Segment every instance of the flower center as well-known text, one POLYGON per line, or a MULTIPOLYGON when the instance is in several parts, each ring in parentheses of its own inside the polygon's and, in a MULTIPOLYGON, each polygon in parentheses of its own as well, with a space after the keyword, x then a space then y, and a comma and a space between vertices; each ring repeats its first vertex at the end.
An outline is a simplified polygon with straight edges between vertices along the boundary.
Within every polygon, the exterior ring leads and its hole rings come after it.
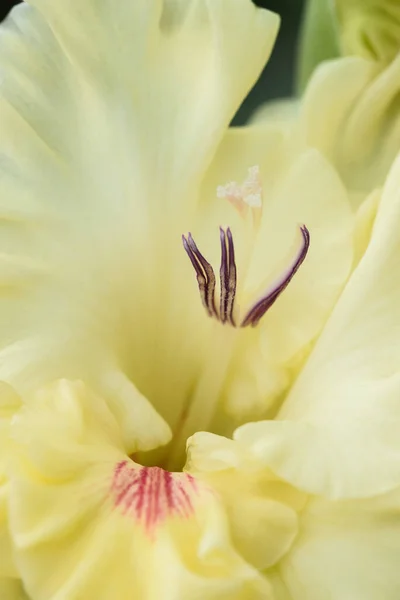
MULTIPOLYGON (((230 226, 219 227, 218 261, 219 275, 208 253, 215 249, 202 246, 191 232, 182 236, 183 246, 194 272, 202 305, 210 319, 200 320, 196 300, 190 302, 192 279, 181 281, 183 268, 178 268, 172 285, 167 276, 166 281, 171 290, 171 326, 163 330, 164 323, 161 319, 155 327, 151 318, 151 333, 154 337, 144 336, 140 352, 132 352, 133 357, 140 357, 130 372, 138 388, 152 403, 169 425, 173 433, 170 443, 147 454, 141 453, 134 458, 135 462, 151 466, 157 465, 172 470, 180 469, 185 456, 186 440, 197 431, 211 431, 229 436, 240 423, 272 414, 273 403, 286 388, 288 377, 285 368, 269 359, 269 336, 268 323, 261 343, 260 328, 256 327, 287 287, 308 255, 311 236, 306 226, 302 224, 296 232, 300 241, 295 249, 290 248, 290 258, 286 258, 285 243, 278 238, 274 246, 267 243, 272 233, 269 224, 274 222, 273 204, 263 207, 263 193, 258 167, 251 167, 243 183, 230 182, 216 188, 217 203, 211 198, 209 182, 205 186, 205 205, 211 199, 210 216, 214 224, 217 242, 218 223, 226 220, 230 226), (273 264, 264 266, 256 257, 264 253, 272 254, 273 264), (265 384, 267 369, 274 379, 265 384), (175 289, 181 289, 182 293, 176 299, 175 289), (276 270, 283 259, 283 266, 276 270), (167 348, 162 340, 167 340, 167 348)), ((287 226, 281 219, 277 228, 282 227, 282 236, 287 239, 287 226)), ((207 229, 203 231, 204 242, 208 243, 207 229)), ((188 262, 182 255, 179 260, 188 262)))
POLYGON ((234 327, 255 327, 260 320, 271 307, 286 288, 306 258, 310 243, 310 235, 306 225, 301 225, 300 230, 302 237, 302 243, 293 261, 275 284, 268 289, 265 293, 246 310, 243 318, 237 321, 234 316, 237 281, 237 269, 235 261, 235 251, 232 233, 229 227, 225 230, 220 226, 221 257, 220 270, 220 297, 218 310, 215 296, 216 280, 214 269, 199 250, 191 234, 182 237, 184 248, 195 270, 201 300, 209 316, 215 318, 223 324, 227 323, 234 327))

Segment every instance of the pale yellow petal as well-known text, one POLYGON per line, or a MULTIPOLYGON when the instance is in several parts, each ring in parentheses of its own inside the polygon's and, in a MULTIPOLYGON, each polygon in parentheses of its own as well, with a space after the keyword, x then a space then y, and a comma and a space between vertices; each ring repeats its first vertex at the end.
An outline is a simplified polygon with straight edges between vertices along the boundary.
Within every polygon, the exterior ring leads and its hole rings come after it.
POLYGON ((400 6, 397 0, 336 0, 335 5, 338 22, 337 28, 343 52, 350 54, 356 54, 367 57, 385 64, 393 59, 400 49, 400 6))
POLYGON ((277 124, 290 135, 292 144, 296 144, 299 148, 310 147, 316 147, 335 163, 339 157, 336 152, 338 142, 343 135, 345 124, 350 113, 379 70, 375 63, 358 57, 347 57, 323 62, 316 68, 301 98, 297 100, 291 100, 285 99, 266 104, 259 109, 254 117, 256 122, 272 124, 277 117, 277 124))
MULTIPOLYGON (((8 472, 8 467, 11 451, 10 428, 11 420, 21 407, 21 400, 10 386, 0 381, 0 584, 3 578, 11 578, 18 577, 18 573, 14 562, 12 542, 10 538, 8 522, 8 497, 9 493, 8 472)), ((10 582, 10 589, 14 587, 10 582)))
POLYGON ((5 288, 0 301, 0 376, 24 392, 59 377, 83 378, 105 397, 124 426, 124 443, 137 442, 129 451, 146 450, 169 442, 171 431, 163 417, 174 426, 169 408, 175 395, 177 406, 173 413, 176 419, 194 378, 193 349, 188 355, 186 375, 179 380, 180 389, 167 390, 163 370, 171 373, 163 358, 182 331, 189 329, 185 282, 173 275, 183 258, 180 237, 198 200, 199 184, 218 144, 235 111, 258 76, 271 51, 279 21, 276 15, 256 8, 250 0, 121 0, 116 7, 112 0, 34 1, 17 7, 0 29, 0 101, 2 116, 0 127, 1 174, 0 179, 0 286, 5 288), (160 339, 166 340, 158 358, 154 355, 160 339), (162 405, 166 407, 162 417, 156 412, 162 405), (159 374, 154 378, 153 365, 157 365, 159 374))
POLYGON ((400 54, 387 64, 356 56, 349 56, 323 62, 316 68, 301 98, 292 104, 296 111, 290 109, 291 103, 286 100, 275 102, 258 111, 257 122, 270 123, 277 114, 277 125, 290 137, 292 145, 298 148, 315 147, 324 154, 338 171, 346 186, 353 194, 355 207, 374 189, 383 185, 399 147, 400 133, 399 106, 399 84, 400 54))
POLYGON ((285 99, 276 100, 265 103, 258 107, 252 116, 250 122, 252 124, 267 124, 277 126, 289 134, 291 133, 291 129, 299 115, 300 103, 299 99, 295 98, 283 98, 285 99))
POLYGON ((238 435, 261 445, 263 458, 282 476, 301 488, 332 497, 358 497, 382 493, 400 485, 400 439, 398 434, 400 425, 400 280, 398 276, 400 251, 400 159, 396 160, 383 192, 368 248, 349 281, 310 357, 284 404, 276 423, 256 424, 243 427, 238 435))
POLYGON ((354 416, 352 421, 350 414, 334 415, 335 407, 331 409, 327 406, 325 398, 321 397, 321 403, 326 411, 326 418, 312 419, 305 408, 304 416, 294 420, 261 421, 244 425, 235 431, 235 438, 249 447, 256 458, 282 478, 303 491, 332 498, 351 498, 368 496, 392 488, 400 477, 399 454, 396 450, 398 442, 398 419, 388 416, 384 419, 378 413, 375 419, 363 413, 360 406, 360 416, 354 416))
MULTIPOLYGON (((218 224, 230 224, 235 242, 235 256, 238 267, 238 290, 237 301, 242 315, 247 303, 252 303, 286 270, 297 239, 299 224, 305 224, 310 232, 311 242, 307 258, 298 273, 279 299, 263 318, 255 330, 245 329, 240 333, 225 387, 225 409, 240 421, 262 417, 285 392, 310 345, 321 330, 348 277, 353 261, 353 234, 354 220, 347 192, 334 169, 319 151, 311 149, 301 151, 291 146, 291 141, 276 123, 257 124, 245 130, 230 130, 222 142, 203 185, 203 197, 208 211, 200 213, 195 232, 200 248, 209 247, 215 250, 215 254, 206 257, 214 264, 218 264, 218 244, 212 244, 211 234, 218 240, 218 224), (226 199, 214 199, 218 183, 231 180, 240 181, 249 165, 258 165, 262 191, 262 215, 259 230, 250 229, 226 199)), ((196 302, 197 288, 193 285, 193 302, 196 302)))
MULTIPOLYGON (((343 135, 343 129, 350 112, 378 71, 377 67, 374 63, 358 57, 348 57, 323 63, 316 69, 304 93, 301 104, 300 117, 302 121, 300 126, 304 128, 305 139, 307 144, 318 148, 329 156, 334 158, 336 145, 339 137, 343 135)), ((356 140, 361 144, 361 140, 356 140)))
POLYGON ((378 72, 352 107, 342 134, 338 139, 339 145, 337 151, 339 159, 339 167, 344 177, 353 188, 366 190, 383 185, 389 170, 398 152, 400 136, 400 124, 399 99, 400 53, 382 72, 378 72))
POLYGON ((12 425, 13 434, 19 446, 10 474, 10 521, 17 564, 29 595, 42 600, 77 600, 83 598, 100 600, 140 598, 144 600, 180 600, 184 598, 255 600, 273 599, 268 581, 240 555, 232 542, 224 506, 213 489, 190 474, 168 472, 158 467, 144 467, 132 461, 124 452, 118 425, 105 402, 88 391, 83 384, 62 381, 46 389, 23 409, 12 425))
POLYGON ((301 525, 301 534, 289 553, 280 564, 280 574, 290 593, 290 600, 397 600, 400 595, 400 573, 398 568, 400 552, 400 495, 398 490, 392 494, 368 500, 356 501, 329 502, 317 499, 311 500, 302 514, 301 525))
POLYGON ((364 201, 360 203, 356 214, 355 237, 355 250, 354 265, 358 264, 365 252, 370 240, 376 215, 381 197, 382 190, 378 188, 371 192, 364 201))
POLYGON ((21 582, 17 579, 8 578, 6 579, 0 579, 0 596, 1 600, 30 600, 26 594, 24 590, 21 582))
POLYGON ((308 145, 315 146, 325 153, 338 169, 348 188, 366 193, 371 192, 375 187, 382 186, 399 148, 400 132, 400 124, 398 106, 400 55, 384 68, 374 61, 359 57, 352 56, 324 63, 320 65, 311 79, 302 100, 298 125, 300 136, 308 145))
POLYGON ((261 322, 262 334, 273 361, 282 362, 290 360, 318 334, 329 314, 349 274, 353 257, 352 233, 353 221, 346 191, 331 165, 317 151, 311 150, 303 153, 291 164, 289 170, 278 184, 271 202, 266 201, 265 223, 255 249, 255 259, 251 265, 250 280, 255 282, 269 256, 276 262, 284 259, 293 244, 299 224, 305 224, 311 233, 310 250, 304 263, 289 286, 261 322))
POLYGON ((206 433, 196 433, 188 442, 188 456, 185 470, 191 473, 208 484, 218 492, 225 506, 229 520, 234 543, 242 555, 252 564, 260 569, 266 569, 278 563, 290 548, 298 532, 297 510, 303 505, 305 496, 279 480, 253 455, 248 452, 246 446, 237 441, 206 433))
POLYGON ((14 562, 12 541, 10 537, 8 522, 8 512, 7 508, 8 494, 8 488, 3 484, 0 489, 0 559, 1 557, 0 565, 0 582, 2 578, 18 578, 18 573, 14 562))

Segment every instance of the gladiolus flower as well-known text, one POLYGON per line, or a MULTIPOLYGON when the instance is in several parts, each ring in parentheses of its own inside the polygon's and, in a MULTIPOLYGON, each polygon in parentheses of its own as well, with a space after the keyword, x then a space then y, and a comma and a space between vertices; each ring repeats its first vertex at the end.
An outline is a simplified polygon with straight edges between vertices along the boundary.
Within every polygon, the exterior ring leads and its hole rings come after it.
MULTIPOLYGON (((341 141, 334 101, 322 105, 328 117, 325 139, 318 127, 321 115, 308 109, 325 88, 316 73, 301 104, 309 119, 292 111, 289 120, 262 119, 247 128, 228 128, 232 117, 268 59, 278 27, 277 15, 256 8, 247 0, 96 0, 33 0, 15 9, 0 31, 0 99, 3 115, 0 125, 0 285, 0 378, 5 381, 0 407, 0 590, 7 600, 29 600, 190 599, 378 600, 397 600, 400 587, 396 561, 400 474, 397 398, 397 345, 400 323, 396 262, 399 251, 399 168, 390 149, 378 174, 360 191, 354 183, 369 167, 358 155, 354 174, 340 159, 341 141)), ((331 69, 339 92, 348 89, 341 64, 331 69)), ((373 70, 363 61, 351 65, 365 84, 373 70)))

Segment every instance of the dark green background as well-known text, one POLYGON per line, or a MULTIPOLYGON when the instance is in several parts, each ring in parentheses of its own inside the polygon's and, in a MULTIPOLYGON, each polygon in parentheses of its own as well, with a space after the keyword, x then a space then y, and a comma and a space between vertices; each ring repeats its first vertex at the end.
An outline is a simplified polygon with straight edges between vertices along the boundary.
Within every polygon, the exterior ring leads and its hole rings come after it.
POLYGON ((254 3, 277 13, 281 16, 281 25, 277 40, 270 60, 266 66, 257 83, 250 94, 245 100, 235 120, 238 124, 246 120, 259 104, 267 100, 292 95, 294 90, 297 51, 300 26, 306 0, 254 0, 254 3))
MULTIPOLYGON (((259 80, 249 96, 244 102, 236 118, 234 123, 243 123, 258 105, 268 99, 291 95, 293 93, 298 34, 304 4, 304 0, 253 0, 257 5, 274 11, 281 15, 282 21, 279 36, 271 58, 259 80)), ((1 4, 0 13, 0 19, 4 18, 13 5, 18 2, 7 0, 1 4)))

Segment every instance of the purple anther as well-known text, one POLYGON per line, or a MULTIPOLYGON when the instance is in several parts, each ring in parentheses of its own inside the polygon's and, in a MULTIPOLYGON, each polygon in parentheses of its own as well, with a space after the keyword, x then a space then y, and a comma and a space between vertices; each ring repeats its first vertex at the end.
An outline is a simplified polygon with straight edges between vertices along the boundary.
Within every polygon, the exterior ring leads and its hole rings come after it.
POLYGON ((283 275, 279 281, 259 300, 249 309, 240 326, 243 327, 250 326, 255 327, 260 320, 271 307, 286 288, 300 267, 307 255, 310 244, 310 235, 306 226, 302 225, 300 229, 302 236, 302 245, 295 259, 290 267, 283 275))

